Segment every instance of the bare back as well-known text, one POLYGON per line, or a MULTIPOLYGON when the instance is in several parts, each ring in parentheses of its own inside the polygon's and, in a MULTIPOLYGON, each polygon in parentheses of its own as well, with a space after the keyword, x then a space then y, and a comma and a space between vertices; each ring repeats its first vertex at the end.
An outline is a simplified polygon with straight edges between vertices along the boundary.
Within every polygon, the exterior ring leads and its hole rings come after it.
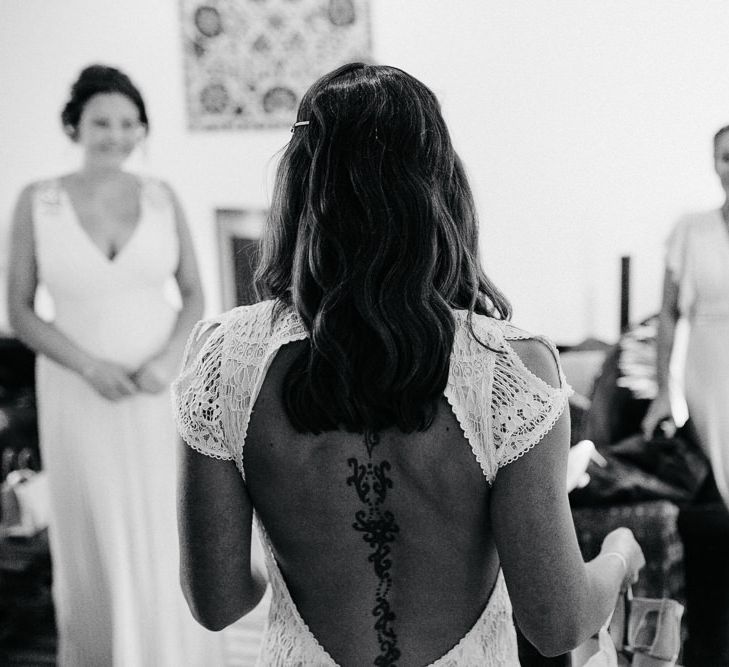
POLYGON ((316 435, 295 433, 287 419, 281 402, 283 378, 300 342, 283 348, 271 365, 255 406, 247 437, 244 463, 249 493, 258 514, 267 531, 294 602, 313 633, 340 664, 370 666, 380 650, 376 623, 394 632, 396 645, 408 659, 403 664, 429 664, 452 648, 474 624, 487 603, 498 573, 499 564, 489 524, 489 487, 448 403, 442 398, 434 424, 425 432, 406 434, 393 430, 362 435, 338 431, 316 435), (388 612, 395 615, 389 623, 385 617, 388 612))

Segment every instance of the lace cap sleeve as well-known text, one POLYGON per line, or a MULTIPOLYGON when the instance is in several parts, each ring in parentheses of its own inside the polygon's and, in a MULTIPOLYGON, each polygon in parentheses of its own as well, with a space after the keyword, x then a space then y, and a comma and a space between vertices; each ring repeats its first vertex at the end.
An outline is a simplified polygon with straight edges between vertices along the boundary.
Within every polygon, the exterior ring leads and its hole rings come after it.
POLYGON ((541 441, 552 428, 562 414, 572 392, 564 377, 558 358, 558 353, 552 342, 545 338, 527 333, 507 324, 502 352, 496 356, 491 399, 491 417, 497 468, 501 468, 521 457, 541 441), (544 346, 557 366, 559 386, 553 386, 534 374, 525 364, 512 345, 513 340, 533 340, 544 346))
POLYGON ((200 321, 194 328, 188 340, 181 374, 172 385, 173 402, 178 431, 187 444, 198 452, 217 459, 229 460, 233 458, 225 443, 222 418, 222 401, 220 396, 222 355, 225 327, 220 319, 200 321), (207 338, 201 343, 206 334, 207 338))

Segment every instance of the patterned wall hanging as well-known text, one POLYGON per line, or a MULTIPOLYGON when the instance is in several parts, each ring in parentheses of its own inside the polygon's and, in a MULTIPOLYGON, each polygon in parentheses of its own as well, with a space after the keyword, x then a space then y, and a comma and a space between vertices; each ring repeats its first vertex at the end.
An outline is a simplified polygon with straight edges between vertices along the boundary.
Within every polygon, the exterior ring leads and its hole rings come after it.
POLYGON ((205 130, 288 127, 293 121, 298 103, 302 95, 315 79, 339 65, 353 61, 371 61, 370 25, 368 0, 197 0, 181 0, 188 121, 190 130, 205 130))

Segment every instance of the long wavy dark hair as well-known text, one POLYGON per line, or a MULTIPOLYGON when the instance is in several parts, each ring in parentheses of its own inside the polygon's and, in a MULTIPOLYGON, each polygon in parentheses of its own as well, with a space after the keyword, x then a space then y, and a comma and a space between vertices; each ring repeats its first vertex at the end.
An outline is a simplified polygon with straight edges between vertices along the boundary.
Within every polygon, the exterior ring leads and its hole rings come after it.
POLYGON ((302 432, 381 430, 395 425, 405 433, 429 428, 447 381, 455 327, 453 309, 467 309, 469 320, 473 312, 504 319, 511 317, 510 304, 481 271, 478 253, 478 224, 472 194, 462 165, 454 150, 435 95, 417 79, 394 67, 353 63, 341 67, 317 80, 301 100, 297 118, 310 124, 292 127, 293 135, 280 160, 255 283, 259 297, 278 299, 277 316, 289 306, 298 313, 310 335, 308 345, 291 365, 285 382, 284 405, 293 427, 302 432))

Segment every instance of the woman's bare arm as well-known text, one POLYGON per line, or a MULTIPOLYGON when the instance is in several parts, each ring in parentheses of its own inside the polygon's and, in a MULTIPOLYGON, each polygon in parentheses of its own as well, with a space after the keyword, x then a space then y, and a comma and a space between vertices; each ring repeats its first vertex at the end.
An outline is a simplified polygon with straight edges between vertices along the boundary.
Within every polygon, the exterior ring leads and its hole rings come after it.
POLYGON ((123 369, 118 365, 95 358, 80 348, 52 324, 43 320, 34 311, 34 301, 38 282, 32 214, 32 196, 34 185, 29 185, 22 191, 15 208, 13 218, 8 279, 8 312, 10 325, 19 339, 36 352, 44 355, 81 375, 100 393, 112 401, 136 392, 136 388, 123 369))
MULTIPOLYGON (((543 440, 522 457, 500 469, 493 486, 491 501, 494 535, 517 622, 525 636, 544 655, 558 655, 569 651, 597 631, 614 607, 621 587, 642 566, 640 548, 633 544, 632 535, 627 529, 609 537, 602 549, 622 552, 632 572, 626 573, 619 557, 601 555, 588 563, 584 562, 579 549, 566 490, 566 473, 570 431, 569 414, 565 412, 543 440)), ((530 370, 553 386, 560 386, 556 363, 549 349, 537 340, 514 341, 513 346, 530 370)))
POLYGON ((181 447, 178 500, 178 516, 180 540, 180 575, 183 592, 193 615, 199 623, 211 630, 221 630, 251 611, 263 597, 266 585, 263 575, 251 568, 252 506, 239 472, 234 463, 210 458, 196 452, 183 443, 181 447))
POLYGON ((658 387, 658 393, 656 397, 651 403, 642 423, 642 430, 645 438, 650 439, 659 423, 665 419, 671 417, 670 393, 669 382, 671 356, 674 342, 676 325, 679 318, 678 300, 679 296, 679 288, 670 270, 667 268, 664 275, 662 301, 661 309, 659 314, 656 344, 656 376, 658 387))
MULTIPOLYGON (((232 461, 223 461, 206 457, 181 442, 178 484, 178 519, 180 546, 180 575, 183 592, 193 615, 202 625, 211 630, 221 630, 255 608, 265 592, 266 585, 264 575, 251 566, 252 505, 240 473, 232 461)), ((194 357, 212 331, 201 337, 190 357, 194 357)))

